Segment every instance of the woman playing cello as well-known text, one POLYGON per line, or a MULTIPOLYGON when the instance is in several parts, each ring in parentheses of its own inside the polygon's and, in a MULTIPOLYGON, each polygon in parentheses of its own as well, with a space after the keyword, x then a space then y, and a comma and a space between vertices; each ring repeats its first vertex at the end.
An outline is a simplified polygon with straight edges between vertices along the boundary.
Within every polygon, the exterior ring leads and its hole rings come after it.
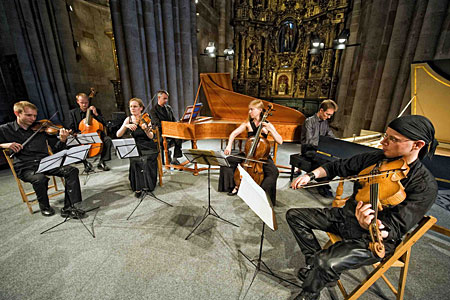
MULTIPOLYGON (((272 134, 275 142, 281 145, 283 141, 280 135, 272 124, 268 122, 261 122, 264 112, 264 103, 260 100, 254 100, 249 103, 248 120, 242 124, 230 134, 227 146, 224 152, 226 155, 230 155, 233 143, 236 137, 247 130, 249 138, 255 135, 259 126, 262 126, 261 134, 263 138, 267 138, 268 134, 272 134)), ((227 158, 231 167, 220 167, 219 185, 218 192, 228 192, 228 195, 232 196, 237 194, 238 188, 234 179, 234 173, 239 163, 243 161, 243 159, 231 156, 227 158)), ((269 155, 263 166, 264 178, 261 184, 261 186, 268 194, 274 206, 276 202, 276 184, 279 172, 272 159, 269 155)), ((241 152, 238 156, 245 158, 245 154, 241 152)))
POLYGON ((129 180, 136 197, 140 197, 143 190, 153 191, 156 185, 157 175, 157 161, 158 149, 156 144, 153 140, 153 134, 150 119, 144 120, 145 118, 142 114, 144 107, 142 100, 138 98, 133 98, 129 100, 129 107, 131 115, 125 119, 121 127, 116 133, 117 137, 121 137, 129 130, 131 131, 131 135, 135 140, 140 157, 130 158, 129 180))

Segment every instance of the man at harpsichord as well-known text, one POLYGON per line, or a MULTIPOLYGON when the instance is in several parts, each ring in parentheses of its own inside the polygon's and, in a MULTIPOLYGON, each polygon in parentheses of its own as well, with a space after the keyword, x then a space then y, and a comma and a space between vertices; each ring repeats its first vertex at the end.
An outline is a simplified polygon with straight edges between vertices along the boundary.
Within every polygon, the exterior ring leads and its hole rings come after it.
MULTIPOLYGON (((320 105, 318 112, 312 116, 306 119, 302 127, 301 142, 301 154, 303 158, 311 163, 311 168, 315 169, 327 161, 323 161, 316 155, 320 136, 328 136, 334 138, 336 137, 330 128, 328 121, 338 109, 338 105, 333 100, 329 99, 323 101, 320 105)), ((331 189, 330 185, 318 186, 318 192, 325 197, 332 197, 331 189)))
MULTIPOLYGON (((168 105, 169 93, 164 90, 160 90, 157 94, 157 102, 151 110, 150 114, 153 126, 157 126, 161 135, 162 133, 162 126, 161 121, 177 122, 177 120, 175 119, 173 111, 170 105, 168 105)), ((172 159, 169 150, 169 156, 170 164, 179 165, 177 158, 182 157, 182 153, 181 149, 182 145, 182 139, 167 138, 167 145, 168 149, 174 146, 174 154, 172 159)), ((163 147, 163 141, 161 138, 161 147, 163 147)))

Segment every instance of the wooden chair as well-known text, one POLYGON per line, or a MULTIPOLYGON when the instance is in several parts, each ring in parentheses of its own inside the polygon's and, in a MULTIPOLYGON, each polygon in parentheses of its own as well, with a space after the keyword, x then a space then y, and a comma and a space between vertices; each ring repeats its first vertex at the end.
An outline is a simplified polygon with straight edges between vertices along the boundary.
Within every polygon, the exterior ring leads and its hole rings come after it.
MULTIPOLYGON (((358 286, 354 288, 352 292, 348 293, 344 287, 340 280, 338 280, 338 286, 346 300, 355 299, 359 298, 367 289, 381 277, 396 296, 397 300, 403 300, 406 283, 407 274, 408 270, 412 246, 436 223, 436 219, 432 216, 425 216, 413 231, 405 236, 403 240, 397 247, 394 253, 390 256, 385 258, 379 263, 373 264, 374 269, 358 286), (384 274, 391 267, 400 267, 400 275, 397 289, 388 279, 384 274)), ((341 240, 340 237, 331 233, 327 233, 330 238, 329 243, 334 243, 341 240)))
MULTIPOLYGON (((3 153, 8 163, 17 184, 19 189, 20 194, 22 198, 23 202, 25 202, 28 208, 30 213, 33 214, 33 212, 32 205, 38 203, 37 199, 31 200, 27 197, 36 193, 34 191, 28 192, 26 192, 22 184, 22 182, 18 177, 15 171, 13 164, 13 160, 9 157, 10 153, 8 149, 3 149, 3 153)), ((56 190, 55 191, 47 196, 51 198, 59 195, 65 192, 63 191, 65 190, 59 190, 58 187, 55 176, 51 176, 52 182, 52 184, 48 186, 48 190, 53 188, 56 190)), ((50 147, 49 149, 49 153, 52 154, 50 147)), ((61 179, 64 187, 64 182, 62 178, 61 179)))
MULTIPOLYGON (((373 264, 374 269, 358 286, 354 288, 352 292, 348 293, 339 279, 338 282, 338 286, 345 300, 356 299, 360 296, 374 283, 381 277, 396 296, 397 300, 403 299, 406 283, 407 272, 408 270, 412 246, 430 229, 436 227, 436 218, 432 216, 424 216, 422 219, 413 231, 405 235, 402 242, 397 247, 392 255, 383 259, 380 263, 373 264), (400 273, 398 285, 398 289, 392 284, 384 274, 390 267, 400 267, 400 273)), ((332 207, 342 207, 349 198, 341 199, 343 191, 343 181, 340 181, 336 191, 336 197, 333 202, 332 207)), ((327 234, 330 239, 325 246, 326 247, 341 240, 339 236, 328 232, 327 234)))
POLYGON ((158 170, 159 182, 159 186, 162 186, 163 184, 162 177, 163 177, 162 158, 163 152, 161 151, 160 140, 159 128, 158 127, 154 127, 153 131, 154 137, 153 139, 157 145, 158 153, 157 160, 158 170))

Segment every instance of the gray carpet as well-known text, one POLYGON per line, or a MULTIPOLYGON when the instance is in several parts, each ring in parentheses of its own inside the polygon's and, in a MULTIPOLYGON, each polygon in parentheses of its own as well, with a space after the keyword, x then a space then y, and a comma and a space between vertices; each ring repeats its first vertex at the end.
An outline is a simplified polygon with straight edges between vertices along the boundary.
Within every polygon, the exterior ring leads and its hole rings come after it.
MULTIPOLYGON (((170 207, 148 196, 129 220, 125 220, 138 202, 129 188, 128 177, 128 161, 115 159, 110 163, 112 171, 93 173, 82 187, 84 209, 100 205, 100 210, 89 213, 89 217, 83 220, 88 228, 93 227, 96 238, 92 238, 79 221, 72 220, 43 235, 39 233, 63 220, 58 214, 46 219, 37 212, 31 216, 20 197, 16 184, 9 169, 0 171, 0 206, 2 238, 0 244, 0 299, 243 299, 255 269, 239 254, 238 249, 255 259, 258 254, 262 223, 241 199, 217 192, 218 170, 212 171, 211 180, 212 205, 220 216, 240 226, 236 228, 210 215, 187 242, 185 238, 203 214, 207 199, 207 171, 198 176, 175 170, 165 172, 163 188, 158 186, 154 192, 158 197, 174 206, 170 207)), ((314 191, 296 191, 289 189, 289 174, 281 174, 278 183, 278 204, 275 208, 278 225, 278 231, 266 230, 263 253, 264 262, 276 273, 299 284, 293 275, 305 262, 287 225, 284 217, 286 210, 292 207, 320 207, 330 205, 330 200, 323 198, 314 191)), ((450 242, 448 238, 430 231, 414 246, 407 282, 405 299, 448 299, 449 292, 450 242)), ((259 272, 245 299, 292 299, 301 291, 298 287, 285 283, 259 272)), ((395 299, 383 281, 378 281, 360 299, 395 299)), ((342 277, 345 286, 352 287, 372 269, 368 267, 344 273, 342 277)), ((449 213, 443 206, 434 205, 430 213, 438 218, 438 224, 450 228, 449 213)), ((289 153, 298 152, 298 145, 283 144, 278 152, 278 164, 288 165, 289 153)), ((199 149, 219 149, 219 142, 199 141, 199 149)), ((51 201, 58 213, 62 206, 63 196, 51 201)), ((398 278, 398 269, 387 272, 393 279, 398 278)), ((329 291, 323 290, 320 299, 330 299, 329 291)), ((320 234, 321 241, 325 243, 327 239, 325 234, 320 234)), ((342 297, 336 287, 336 294, 342 297)))

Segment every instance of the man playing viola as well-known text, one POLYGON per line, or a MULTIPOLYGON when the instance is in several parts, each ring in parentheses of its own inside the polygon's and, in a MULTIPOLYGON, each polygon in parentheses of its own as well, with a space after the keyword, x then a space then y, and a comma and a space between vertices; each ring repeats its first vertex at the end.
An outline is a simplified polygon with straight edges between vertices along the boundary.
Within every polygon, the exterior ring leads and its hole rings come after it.
MULTIPOLYGON (((80 133, 79 126, 80 123, 86 116, 88 108, 92 111, 93 117, 104 126, 106 126, 106 121, 102 115, 101 110, 90 104, 90 100, 85 93, 80 93, 76 95, 76 100, 79 107, 74 109, 70 110, 70 119, 69 128, 75 133, 80 133)), ((109 171, 110 169, 105 162, 111 160, 111 155, 112 141, 110 137, 105 134, 103 131, 100 136, 103 143, 103 146, 99 162, 97 166, 100 170, 109 171)), ((92 167, 89 163, 85 162, 85 167, 88 171, 92 171, 92 167)))
MULTIPOLYGON (((383 208, 378 214, 378 223, 387 257, 393 252, 405 234, 415 225, 419 222, 435 201, 437 194, 437 184, 433 176, 420 161, 427 156, 432 157, 438 143, 434 137, 435 130, 432 124, 427 118, 417 115, 399 117, 389 124, 382 142, 383 152, 374 152, 357 155, 352 158, 329 163, 295 179, 290 186, 294 189, 300 188, 312 179, 325 177, 332 178, 336 176, 345 177, 358 174, 364 169, 381 161, 388 160, 404 159, 408 165, 409 171, 406 178, 400 181, 405 190, 406 198, 397 205, 383 208)), ((334 285, 343 271, 375 263, 381 260, 367 248, 371 240, 368 227, 374 218, 374 210, 369 203, 357 202, 355 197, 361 187, 360 183, 355 183, 354 192, 343 208, 296 208, 288 210, 286 216, 287 221, 305 258, 306 267, 300 269, 297 275, 303 283, 303 291, 294 299, 319 299, 321 290, 326 286, 334 285), (313 233, 314 228, 342 236, 343 240, 326 249, 322 249, 313 233)))
POLYGON ((59 130, 59 140, 54 136, 49 135, 44 132, 38 132, 24 147, 23 144, 35 133, 31 128, 36 121, 37 113, 37 107, 33 104, 27 101, 22 101, 14 104, 14 113, 17 117, 16 121, 9 122, 0 126, 0 148, 9 149, 16 153, 14 159, 14 168, 19 178, 24 181, 31 183, 36 194, 42 216, 51 216, 55 214, 55 210, 49 205, 48 190, 48 184, 49 178, 44 175, 64 177, 65 181, 65 193, 64 206, 61 210, 61 216, 75 218, 82 217, 85 213, 83 210, 73 207, 74 204, 82 201, 80 185, 78 174, 78 169, 70 166, 65 166, 41 173, 36 173, 41 159, 49 155, 47 144, 56 152, 66 148, 66 141, 70 131, 63 128, 59 130))

